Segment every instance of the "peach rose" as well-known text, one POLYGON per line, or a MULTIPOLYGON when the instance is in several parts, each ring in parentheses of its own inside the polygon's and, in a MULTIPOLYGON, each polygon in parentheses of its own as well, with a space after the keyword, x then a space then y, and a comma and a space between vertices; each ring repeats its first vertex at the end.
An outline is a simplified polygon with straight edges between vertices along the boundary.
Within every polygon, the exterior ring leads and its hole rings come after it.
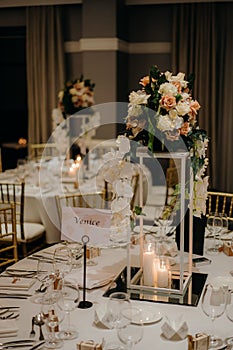
POLYGON ((166 95, 162 97, 160 101, 160 105, 167 110, 169 110, 175 107, 176 105, 176 98, 174 96, 168 95, 166 95))
POLYGON ((178 94, 179 93, 180 94, 182 90, 181 82, 179 81, 172 81, 171 83, 176 86, 178 94))
POLYGON ((189 122, 185 122, 180 129, 180 134, 183 135, 187 136, 187 135, 189 131, 189 122))
POLYGON ((143 85, 144 87, 149 84, 149 76, 147 76, 143 77, 140 81, 139 84, 143 85))
POLYGON ((197 114, 197 113, 201 106, 200 105, 198 102, 199 101, 194 100, 196 101, 191 101, 190 106, 190 112, 187 114, 191 117, 195 117, 197 114))

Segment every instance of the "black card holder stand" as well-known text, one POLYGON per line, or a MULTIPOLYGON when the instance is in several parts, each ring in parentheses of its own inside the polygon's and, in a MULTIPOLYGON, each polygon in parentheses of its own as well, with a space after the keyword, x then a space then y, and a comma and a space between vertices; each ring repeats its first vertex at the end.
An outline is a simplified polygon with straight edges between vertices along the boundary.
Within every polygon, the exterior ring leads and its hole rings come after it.
POLYGON ((79 302, 78 307, 78 308, 85 309, 92 307, 93 303, 89 301, 86 300, 86 258, 87 260, 86 253, 87 244, 89 241, 89 237, 86 235, 85 234, 82 238, 83 247, 84 251, 83 257, 84 261, 83 266, 83 300, 79 302))

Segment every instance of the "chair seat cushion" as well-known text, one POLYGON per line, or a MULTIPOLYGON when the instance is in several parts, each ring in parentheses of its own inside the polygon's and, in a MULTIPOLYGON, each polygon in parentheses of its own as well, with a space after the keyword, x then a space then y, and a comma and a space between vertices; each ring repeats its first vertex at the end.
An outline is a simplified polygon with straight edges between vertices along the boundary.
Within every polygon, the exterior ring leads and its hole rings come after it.
MULTIPOLYGON (((42 236, 44 232, 45 234, 45 228, 42 224, 38 223, 36 223, 24 222, 24 230, 25 240, 23 240, 21 239, 20 226, 18 223, 16 228, 17 234, 17 240, 20 244, 20 242, 25 242, 33 240, 42 236)), ((11 240, 11 238, 10 236, 3 237, 3 239, 7 241, 11 240)), ((4 236, 4 227, 2 224, 2 233, 4 236)))

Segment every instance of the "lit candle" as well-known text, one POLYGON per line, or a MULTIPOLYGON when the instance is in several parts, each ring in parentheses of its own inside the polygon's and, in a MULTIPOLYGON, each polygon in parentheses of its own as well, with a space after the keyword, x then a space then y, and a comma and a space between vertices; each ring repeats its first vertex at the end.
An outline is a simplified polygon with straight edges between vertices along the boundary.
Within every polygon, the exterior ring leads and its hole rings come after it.
POLYGON ((157 275, 157 286, 161 288, 167 288, 169 285, 169 273, 168 268, 166 264, 166 260, 162 259, 160 259, 160 263, 158 264, 157 275))
POLYGON ((153 245, 152 243, 148 243, 145 248, 143 255, 143 277, 144 285, 149 286, 154 286, 154 275, 155 271, 154 264, 154 259, 155 255, 153 245))

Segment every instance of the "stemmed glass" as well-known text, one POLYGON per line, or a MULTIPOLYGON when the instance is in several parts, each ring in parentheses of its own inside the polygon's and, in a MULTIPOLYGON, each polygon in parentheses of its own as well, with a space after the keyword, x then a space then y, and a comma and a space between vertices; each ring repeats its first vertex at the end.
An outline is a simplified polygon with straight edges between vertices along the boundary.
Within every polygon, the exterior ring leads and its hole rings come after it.
MULTIPOLYGON (((228 291, 228 296, 226 306, 226 315, 228 319, 232 322, 233 322, 233 308, 232 295, 231 291, 228 291)), ((232 345, 233 347, 233 336, 226 338, 226 340, 225 340, 228 345, 232 345)))
POLYGON ((221 218, 218 213, 210 213, 207 219, 207 228, 210 233, 211 237, 213 234, 213 240, 212 245, 211 245, 207 248, 207 252, 211 254, 218 254, 219 252, 219 245, 217 242, 217 235, 221 232, 223 223, 221 218))
POLYGON ((121 327, 117 329, 117 334, 119 339, 123 344, 127 345, 127 349, 131 350, 132 348, 142 340, 144 331, 143 322, 142 317, 141 310, 135 307, 127 308, 128 307, 121 309, 121 316, 122 320, 121 327))
MULTIPOLYGON (((39 288, 38 287, 38 292, 46 292, 54 283, 57 277, 54 270, 53 264, 48 263, 44 262, 42 259, 37 261, 37 272, 36 276, 37 280, 39 280, 41 284, 39 288)), ((45 298, 41 295, 34 299, 35 304, 36 303, 40 303, 45 302, 45 298)))
POLYGON ((78 334, 78 333, 75 328, 75 326, 71 324, 70 317, 70 312, 74 311, 77 306, 77 304, 79 300, 80 293, 78 284, 71 284, 67 282, 63 279, 61 279, 59 283, 59 289, 61 292, 61 296, 58 301, 58 304, 59 308, 65 312, 67 321, 67 325, 64 329, 59 332, 59 337, 62 339, 67 340, 77 338, 78 334))
POLYGON ((121 309, 127 306, 129 309, 131 306, 130 298, 128 294, 123 292, 115 292, 110 295, 107 305, 107 311, 105 317, 105 322, 107 323, 109 328, 117 328, 121 326, 122 317, 121 316, 121 309))
POLYGON ((65 246, 60 246, 55 249, 53 257, 53 264, 55 273, 61 278, 70 273, 72 269, 72 253, 68 246, 64 245, 65 246))
POLYGON ((63 321, 64 317, 64 312, 58 307, 57 303, 61 295, 62 294, 58 291, 50 291, 44 296, 45 302, 42 303, 42 310, 41 308, 42 316, 43 320, 46 326, 46 333, 45 342, 44 346, 48 348, 55 349, 59 348, 63 346, 63 340, 58 337, 59 331, 59 326, 62 321, 63 321))
POLYGON ((209 347, 211 348, 215 348, 221 345, 223 341, 215 335, 213 334, 215 333, 214 328, 214 323, 215 319, 220 317, 221 316, 222 316, 225 311, 226 305, 226 294, 222 287, 215 287, 209 284, 207 284, 204 290, 202 298, 202 304, 201 302, 203 312, 209 317, 211 318, 212 324, 212 335, 210 335, 209 347))

